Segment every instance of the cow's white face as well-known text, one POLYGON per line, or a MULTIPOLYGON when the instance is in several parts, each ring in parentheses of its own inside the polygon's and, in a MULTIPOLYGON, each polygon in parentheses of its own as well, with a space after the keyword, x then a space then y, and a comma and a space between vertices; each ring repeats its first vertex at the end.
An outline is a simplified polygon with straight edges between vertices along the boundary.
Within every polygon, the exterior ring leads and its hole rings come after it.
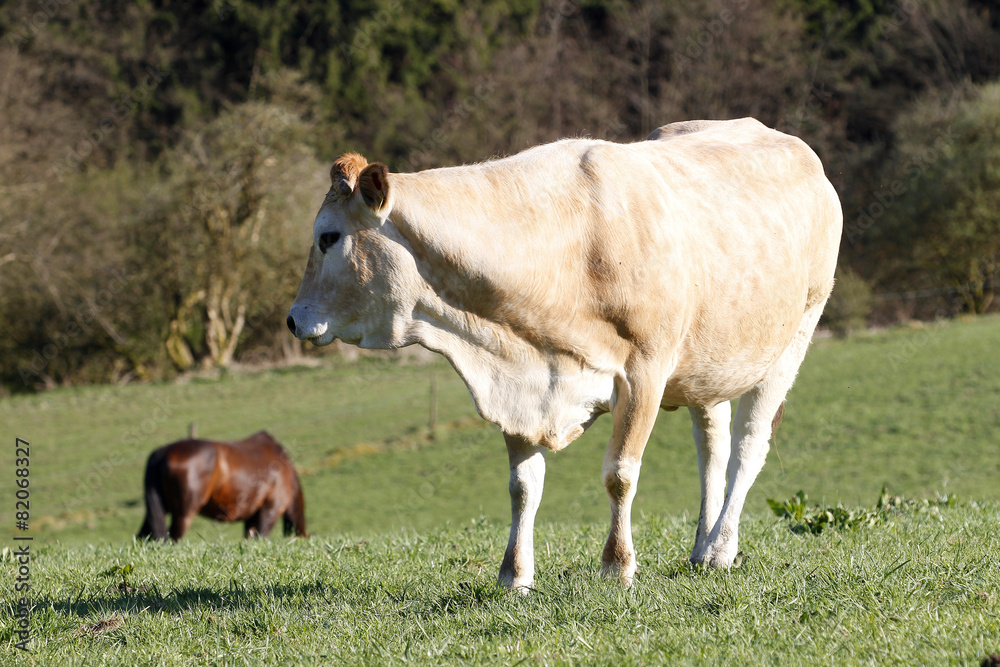
POLYGON ((299 292, 290 310, 287 322, 295 336, 321 346, 329 344, 336 338, 365 347, 391 347, 402 343, 393 321, 406 295, 400 293, 400 265, 405 263, 405 251, 379 230, 389 213, 387 169, 381 164, 368 165, 361 156, 350 154, 339 159, 331 171, 332 187, 314 223, 312 245, 299 292))

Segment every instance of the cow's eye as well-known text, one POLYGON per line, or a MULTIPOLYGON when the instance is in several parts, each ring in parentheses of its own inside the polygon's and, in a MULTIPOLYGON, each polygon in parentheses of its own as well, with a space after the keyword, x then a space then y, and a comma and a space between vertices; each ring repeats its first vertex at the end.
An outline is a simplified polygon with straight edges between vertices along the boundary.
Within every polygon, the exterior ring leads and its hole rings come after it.
POLYGON ((321 234, 319 240, 319 248, 322 253, 325 253, 328 248, 338 242, 341 236, 340 232, 326 232, 321 234))

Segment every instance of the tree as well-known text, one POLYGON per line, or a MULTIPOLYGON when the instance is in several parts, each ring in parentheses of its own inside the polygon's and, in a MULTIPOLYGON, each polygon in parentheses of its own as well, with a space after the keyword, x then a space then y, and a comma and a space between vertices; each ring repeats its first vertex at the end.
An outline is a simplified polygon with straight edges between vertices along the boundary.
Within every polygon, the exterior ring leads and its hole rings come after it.
POLYGON ((305 143, 309 128, 297 115, 275 104, 251 102, 230 109, 203 128, 188 135, 177 148, 165 156, 160 167, 168 182, 149 215, 137 220, 132 232, 134 247, 140 249, 137 260, 145 264, 151 290, 156 291, 171 313, 164 343, 171 360, 181 371, 199 363, 204 367, 231 364, 249 319, 267 309, 276 321, 279 302, 290 303, 294 288, 293 274, 301 269, 302 247, 307 245, 309 222, 326 187, 324 170, 305 143))

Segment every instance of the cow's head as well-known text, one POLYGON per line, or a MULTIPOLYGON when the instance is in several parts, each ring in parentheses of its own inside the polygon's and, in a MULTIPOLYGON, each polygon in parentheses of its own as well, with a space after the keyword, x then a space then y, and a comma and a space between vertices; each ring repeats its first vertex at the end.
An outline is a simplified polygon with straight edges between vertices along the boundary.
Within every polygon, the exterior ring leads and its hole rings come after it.
POLYGON ((400 244, 384 234, 382 228, 392 208, 387 166, 379 163, 368 164, 364 157, 354 153, 341 156, 331 168, 331 187, 314 223, 312 245, 301 286, 287 319, 287 324, 296 337, 320 346, 329 344, 336 338, 367 347, 391 347, 401 343, 393 321, 406 300, 406 280, 400 280, 401 265, 406 265, 406 255, 400 244))

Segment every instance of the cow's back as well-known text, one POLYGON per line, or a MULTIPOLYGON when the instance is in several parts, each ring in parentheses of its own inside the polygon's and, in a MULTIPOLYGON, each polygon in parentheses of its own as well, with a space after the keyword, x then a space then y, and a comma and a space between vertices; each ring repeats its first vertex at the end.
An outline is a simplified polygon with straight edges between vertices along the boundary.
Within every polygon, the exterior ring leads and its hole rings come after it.
POLYGON ((448 254, 437 259, 473 268, 479 279, 477 285, 448 285, 447 293, 462 297, 467 290, 482 290, 462 304, 491 319, 528 318, 527 328, 544 328, 547 322, 597 318, 615 321, 618 330, 640 332, 639 315, 700 309, 699 299, 716 300, 720 296, 704 288, 710 283, 728 284, 727 268, 762 287, 781 288, 776 263, 789 268, 823 299, 830 285, 839 235, 839 204, 815 154, 800 140, 768 129, 754 120, 684 122, 681 128, 658 130, 665 140, 622 144, 582 139, 564 140, 484 164, 403 175, 400 186, 419 201, 404 203, 419 219, 462 219, 462 225, 437 228, 430 244, 448 254), (574 312, 561 312, 571 303, 574 312))

